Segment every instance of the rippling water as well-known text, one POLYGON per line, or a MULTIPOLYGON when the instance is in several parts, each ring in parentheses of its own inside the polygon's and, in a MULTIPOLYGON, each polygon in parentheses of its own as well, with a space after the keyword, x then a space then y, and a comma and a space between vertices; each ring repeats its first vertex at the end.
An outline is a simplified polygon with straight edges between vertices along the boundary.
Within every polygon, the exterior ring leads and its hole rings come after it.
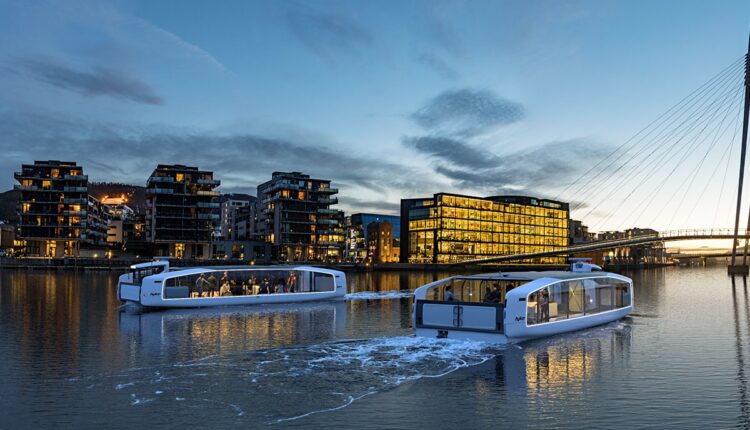
POLYGON ((566 428, 749 428, 750 402, 747 391, 750 359, 750 297, 741 278, 734 287, 723 267, 707 268, 672 268, 635 272, 636 309, 633 316, 606 326, 504 348, 480 343, 414 338, 410 326, 410 290, 447 274, 395 273, 349 274, 350 291, 346 302, 165 311, 140 313, 122 307, 115 297, 115 274, 0 271, 0 428, 127 428, 162 425, 173 427, 243 427, 484 428, 507 427, 566 428))

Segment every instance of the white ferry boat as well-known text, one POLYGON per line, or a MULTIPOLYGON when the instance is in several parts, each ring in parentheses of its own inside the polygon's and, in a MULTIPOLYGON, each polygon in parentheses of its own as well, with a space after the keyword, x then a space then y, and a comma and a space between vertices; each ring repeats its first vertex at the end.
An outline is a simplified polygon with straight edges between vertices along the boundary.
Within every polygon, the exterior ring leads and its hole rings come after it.
POLYGON ((629 314, 633 308, 633 291, 631 279, 620 275, 601 271, 600 267, 589 263, 587 259, 574 259, 570 271, 516 272, 451 277, 425 285, 414 291, 413 322, 417 336, 476 340, 500 343, 510 343, 583 329, 617 320, 629 314))
POLYGON ((346 278, 343 272, 326 268, 307 266, 240 266, 185 268, 170 270, 169 261, 161 260, 131 266, 131 272, 121 275, 118 284, 118 297, 121 301, 133 303, 146 307, 170 308, 177 307, 182 308, 216 306, 289 303, 344 299, 346 292, 346 278))

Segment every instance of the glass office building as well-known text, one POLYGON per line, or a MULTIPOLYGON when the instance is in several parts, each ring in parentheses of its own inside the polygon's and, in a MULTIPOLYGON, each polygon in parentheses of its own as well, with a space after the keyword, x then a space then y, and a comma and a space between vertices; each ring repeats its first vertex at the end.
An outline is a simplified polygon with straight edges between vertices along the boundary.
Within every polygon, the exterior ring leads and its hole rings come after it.
MULTIPOLYGON (((430 198, 401 200, 401 244, 400 261, 406 263, 451 263, 467 260, 515 254, 551 251, 569 246, 569 207, 567 203, 522 196, 497 196, 484 198, 444 193, 439 193, 430 198)), ((566 264, 566 256, 553 256, 517 262, 521 264, 566 264)))

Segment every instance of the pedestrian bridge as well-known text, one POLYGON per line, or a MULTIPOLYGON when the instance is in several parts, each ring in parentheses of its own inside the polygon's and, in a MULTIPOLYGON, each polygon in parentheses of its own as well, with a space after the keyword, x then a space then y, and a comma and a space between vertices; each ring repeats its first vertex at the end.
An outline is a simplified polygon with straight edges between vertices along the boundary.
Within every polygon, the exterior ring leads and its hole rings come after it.
MULTIPOLYGON (((611 249, 623 247, 659 242, 690 240, 716 240, 720 239, 729 240, 734 239, 734 229, 689 229, 665 231, 654 234, 635 235, 622 238, 599 240, 578 243, 564 248, 560 248, 550 251, 532 253, 514 254, 478 259, 466 260, 451 264, 456 265, 510 262, 525 259, 574 254, 578 253, 611 249)), ((740 229, 737 237, 745 239, 750 238, 746 229, 740 229)))

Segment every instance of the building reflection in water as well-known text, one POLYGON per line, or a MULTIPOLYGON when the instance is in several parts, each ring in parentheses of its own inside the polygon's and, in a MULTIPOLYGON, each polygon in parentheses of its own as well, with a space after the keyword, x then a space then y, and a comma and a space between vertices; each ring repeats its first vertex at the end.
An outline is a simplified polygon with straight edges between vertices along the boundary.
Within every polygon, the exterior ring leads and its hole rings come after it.
POLYGON ((484 365, 478 366, 475 372, 476 391, 480 397, 491 392, 496 392, 526 395, 542 394, 546 398, 559 389, 563 390, 568 401, 577 393, 581 393, 584 385, 598 374, 622 367, 623 363, 629 360, 632 342, 632 330, 630 326, 619 325, 614 327, 610 326, 603 330, 577 333, 554 339, 546 339, 530 342, 520 345, 511 345, 503 348, 493 360, 484 365), (493 380, 488 378, 487 366, 494 366, 493 380))
POLYGON ((321 302, 306 304, 282 305, 271 305, 259 307, 233 307, 165 310, 141 312, 125 309, 119 314, 119 329, 121 334, 136 351, 143 349, 148 352, 166 354, 175 360, 185 360, 213 354, 224 354, 251 350, 327 341, 335 339, 345 330, 347 309, 346 302, 321 302))

